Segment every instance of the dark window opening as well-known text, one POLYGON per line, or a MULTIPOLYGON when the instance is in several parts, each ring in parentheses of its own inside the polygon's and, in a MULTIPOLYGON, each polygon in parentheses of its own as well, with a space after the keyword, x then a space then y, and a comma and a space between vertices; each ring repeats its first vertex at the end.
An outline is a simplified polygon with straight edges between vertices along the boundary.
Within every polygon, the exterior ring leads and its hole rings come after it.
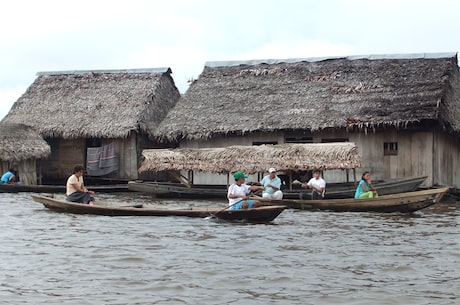
POLYGON ((398 155, 398 143, 396 142, 384 142, 384 155, 398 155))
POLYGON ((257 142, 253 142, 252 145, 257 146, 266 144, 267 145, 275 145, 279 143, 276 141, 255 141, 257 142))
POLYGON ((87 138, 86 140, 85 138, 85 143, 86 147, 100 147, 102 142, 100 138, 87 138))
POLYGON ((59 149, 60 147, 60 138, 47 138, 46 141, 50 147, 51 149, 51 153, 49 157, 46 159, 50 160, 53 160, 60 161, 59 149))
POLYGON ((314 138, 305 136, 306 137, 286 137, 285 139, 285 143, 313 143, 313 139, 314 138))
POLYGON ((349 142, 349 139, 347 138, 328 138, 324 139, 321 139, 321 143, 325 143, 342 142, 349 142))

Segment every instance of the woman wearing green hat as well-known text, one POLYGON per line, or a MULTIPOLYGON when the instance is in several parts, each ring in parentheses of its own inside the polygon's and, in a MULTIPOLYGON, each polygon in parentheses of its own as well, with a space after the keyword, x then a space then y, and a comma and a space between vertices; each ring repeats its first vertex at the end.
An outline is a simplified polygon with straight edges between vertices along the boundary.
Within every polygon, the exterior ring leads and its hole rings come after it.
POLYGON ((260 190, 264 190, 266 187, 254 185, 250 186, 245 184, 245 178, 249 178, 242 172, 238 171, 233 174, 235 181, 229 188, 227 197, 229 201, 229 205, 232 210, 254 208, 260 206, 260 202, 256 200, 249 200, 247 196, 250 191, 260 190))

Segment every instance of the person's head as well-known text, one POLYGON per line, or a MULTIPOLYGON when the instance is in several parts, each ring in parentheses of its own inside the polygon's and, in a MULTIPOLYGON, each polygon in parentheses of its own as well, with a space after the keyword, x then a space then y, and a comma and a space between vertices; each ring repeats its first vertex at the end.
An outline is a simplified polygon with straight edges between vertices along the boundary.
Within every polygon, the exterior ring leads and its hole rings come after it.
POLYGON ((84 171, 85 170, 83 166, 80 165, 76 165, 73 170, 73 174, 81 173, 79 174, 83 175, 84 171))
POLYGON ((276 175, 276 169, 274 168, 269 168, 268 172, 269 172, 270 177, 273 179, 276 175))
POLYGON ((365 171, 362 175, 362 180, 366 180, 370 179, 370 173, 369 171, 365 171))
POLYGON ((16 172, 14 168, 9 168, 9 170, 8 171, 14 174, 16 172))
POLYGON ((244 183, 246 177, 247 178, 249 177, 243 173, 244 172, 238 171, 233 174, 235 181, 235 182, 240 183, 238 184, 244 183))
POLYGON ((313 177, 316 179, 320 178, 320 175, 321 173, 319 169, 314 169, 313 172, 313 177))

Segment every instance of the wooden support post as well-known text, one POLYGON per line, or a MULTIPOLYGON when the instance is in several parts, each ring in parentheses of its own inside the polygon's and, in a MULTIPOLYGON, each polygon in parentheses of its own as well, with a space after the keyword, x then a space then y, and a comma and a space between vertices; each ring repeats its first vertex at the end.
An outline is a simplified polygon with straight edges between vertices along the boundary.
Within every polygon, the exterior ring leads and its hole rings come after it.
POLYGON ((175 172, 168 171, 169 176, 170 175, 181 183, 185 185, 187 188, 191 188, 191 184, 189 180, 181 175, 175 172))

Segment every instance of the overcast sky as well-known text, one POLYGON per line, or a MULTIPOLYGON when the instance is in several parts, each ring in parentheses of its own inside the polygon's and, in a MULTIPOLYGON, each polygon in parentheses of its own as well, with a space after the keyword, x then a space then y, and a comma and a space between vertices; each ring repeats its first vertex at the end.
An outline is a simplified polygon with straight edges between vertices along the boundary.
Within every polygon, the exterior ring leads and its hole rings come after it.
POLYGON ((14 103, 35 80, 37 72, 48 71, 124 69, 170 67, 177 87, 182 93, 187 90, 188 80, 197 78, 202 71, 206 61, 273 59, 353 55, 440 52, 458 52, 460 48, 460 0, 416 1, 406 0, 341 0, 192 0, 127 0, 123 1, 81 0, 77 1, 25 0, 10 0, 0 2, 0 118, 4 117, 14 103))

